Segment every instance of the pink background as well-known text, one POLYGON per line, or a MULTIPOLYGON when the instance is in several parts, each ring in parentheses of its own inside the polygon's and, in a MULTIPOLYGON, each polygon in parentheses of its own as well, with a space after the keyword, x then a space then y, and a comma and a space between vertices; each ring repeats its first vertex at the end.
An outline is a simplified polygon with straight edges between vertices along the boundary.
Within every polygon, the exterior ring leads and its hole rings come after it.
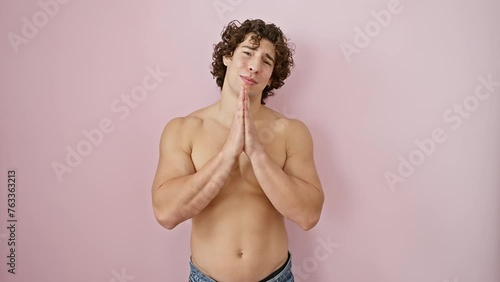
POLYGON ((296 281, 413 282, 500 282, 499 205, 500 84, 490 88, 490 95, 480 100, 473 95, 477 87, 484 96, 489 92, 478 77, 500 82, 500 2, 492 0, 468 1, 366 1, 251 1, 247 0, 185 1, 39 1, 3 1, 0 5, 1 62, 0 137, 0 280, 65 282, 186 281, 188 274, 190 222, 185 222, 170 232, 156 223, 151 206, 150 189, 157 163, 159 137, 166 122, 217 101, 219 92, 209 72, 212 48, 225 24, 232 19, 260 18, 278 24, 296 45, 296 68, 277 95, 268 99, 269 106, 291 117, 301 119, 309 126, 315 141, 315 157, 326 195, 322 219, 314 229, 306 233, 288 222, 296 281), (7 170, 16 169, 16 275, 8 274, 7 170), (51 164, 66 165, 67 147, 87 153, 58 179, 51 164), (94 132, 103 119, 109 130, 91 144, 82 131, 94 132), (390 22, 375 22, 377 11, 392 9, 390 22), (156 86, 140 96, 144 78, 156 86), (401 178, 391 187, 385 176, 391 173, 401 178), (163 72, 155 83, 146 68, 163 72), (127 104, 119 97, 133 94, 138 98, 127 104), (466 102, 463 118, 453 107, 466 102), (372 35, 363 41, 357 31, 366 29, 372 35), (358 48, 347 57, 340 46, 358 48), (25 40, 17 45, 10 41, 14 33, 25 40), (414 163, 412 172, 403 164, 410 159, 414 163), (36 23, 37 31, 29 30, 26 22, 36 23), (430 142, 436 129, 442 136, 430 142), (416 139, 428 145, 420 150, 416 139), (48 9, 42 3, 53 3, 48 9))

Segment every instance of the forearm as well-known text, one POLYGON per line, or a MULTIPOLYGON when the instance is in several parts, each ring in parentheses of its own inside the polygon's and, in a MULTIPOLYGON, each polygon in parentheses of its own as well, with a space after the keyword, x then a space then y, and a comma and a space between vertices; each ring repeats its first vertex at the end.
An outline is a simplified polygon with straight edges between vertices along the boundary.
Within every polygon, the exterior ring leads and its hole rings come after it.
POLYGON ((163 226, 170 230, 180 223, 191 218, 201 212, 217 195, 224 185, 226 180, 229 176, 235 159, 230 157, 222 151, 207 162, 203 167, 193 174, 180 177, 166 181, 158 187, 154 189, 153 200, 153 204, 157 217, 163 226))
POLYGON ((323 194, 317 187, 301 179, 286 174, 280 166, 264 152, 251 156, 251 162, 255 175, 264 192, 276 209, 285 217, 294 222, 302 228, 307 230, 313 227, 319 219, 324 199, 323 194))

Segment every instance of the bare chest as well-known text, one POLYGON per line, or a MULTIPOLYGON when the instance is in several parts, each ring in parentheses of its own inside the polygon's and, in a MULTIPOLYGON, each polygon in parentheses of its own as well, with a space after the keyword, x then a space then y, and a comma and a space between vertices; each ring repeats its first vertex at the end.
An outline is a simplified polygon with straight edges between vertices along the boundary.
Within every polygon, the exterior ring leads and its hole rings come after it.
MULTIPOLYGON (((191 157, 196 170, 198 170, 208 161, 217 155, 222 149, 227 140, 229 133, 229 129, 219 125, 213 124, 208 124, 203 126, 201 130, 193 137, 191 157)), ((266 122, 261 122, 256 124, 259 139, 269 157, 275 161, 280 167, 284 166, 286 159, 285 139, 282 132, 276 131, 272 127, 266 126, 266 122)), ((233 166, 231 177, 233 179, 241 179, 253 185, 259 185, 254 173, 249 159, 244 152, 243 152, 233 166)))

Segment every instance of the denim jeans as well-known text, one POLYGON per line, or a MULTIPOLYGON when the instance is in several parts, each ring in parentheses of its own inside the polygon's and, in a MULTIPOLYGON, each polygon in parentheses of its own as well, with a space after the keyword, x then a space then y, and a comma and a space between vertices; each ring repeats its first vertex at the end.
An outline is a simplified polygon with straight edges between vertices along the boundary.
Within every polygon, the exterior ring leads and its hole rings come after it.
MULTIPOLYGON (((281 271, 262 281, 271 282, 294 282, 294 278, 292 272, 292 265, 291 254, 289 253, 288 259, 282 267, 285 267, 281 271)), ((192 261, 190 261, 190 268, 191 270, 189 278, 189 282, 217 282, 217 281, 209 277, 196 267, 192 261)))

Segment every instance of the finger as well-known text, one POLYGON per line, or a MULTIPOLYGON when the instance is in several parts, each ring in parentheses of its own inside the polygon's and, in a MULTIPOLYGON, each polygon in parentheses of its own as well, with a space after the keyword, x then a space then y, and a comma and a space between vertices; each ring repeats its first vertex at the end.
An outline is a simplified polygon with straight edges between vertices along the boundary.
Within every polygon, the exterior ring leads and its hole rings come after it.
POLYGON ((244 98, 246 90, 246 85, 242 85, 240 91, 240 97, 244 98))
POLYGON ((250 107, 251 103, 247 92, 244 93, 246 93, 245 98, 245 105, 246 117, 247 115, 249 119, 251 116, 250 107))
POLYGON ((247 100, 248 100, 248 90, 245 84, 243 87, 243 91, 244 99, 247 100))
POLYGON ((244 88, 242 85, 242 89, 241 87, 240 91, 237 101, 237 106, 238 110, 243 110, 244 106, 244 88))
POLYGON ((241 103, 243 107, 244 112, 246 109, 246 100, 247 102, 246 93, 246 88, 243 84, 241 91, 241 103))
POLYGON ((245 86, 243 85, 242 84, 238 95, 238 99, 242 99, 244 98, 244 94, 245 86))
POLYGON ((240 107, 241 107, 240 111, 242 115, 242 119, 244 117, 245 107, 246 109, 245 105, 245 101, 243 91, 241 97, 241 98, 238 103, 239 103, 240 107))
POLYGON ((245 132, 248 134, 250 131, 252 124, 251 114, 250 109, 250 103, 249 99, 246 99, 245 102, 244 120, 245 124, 245 132))

